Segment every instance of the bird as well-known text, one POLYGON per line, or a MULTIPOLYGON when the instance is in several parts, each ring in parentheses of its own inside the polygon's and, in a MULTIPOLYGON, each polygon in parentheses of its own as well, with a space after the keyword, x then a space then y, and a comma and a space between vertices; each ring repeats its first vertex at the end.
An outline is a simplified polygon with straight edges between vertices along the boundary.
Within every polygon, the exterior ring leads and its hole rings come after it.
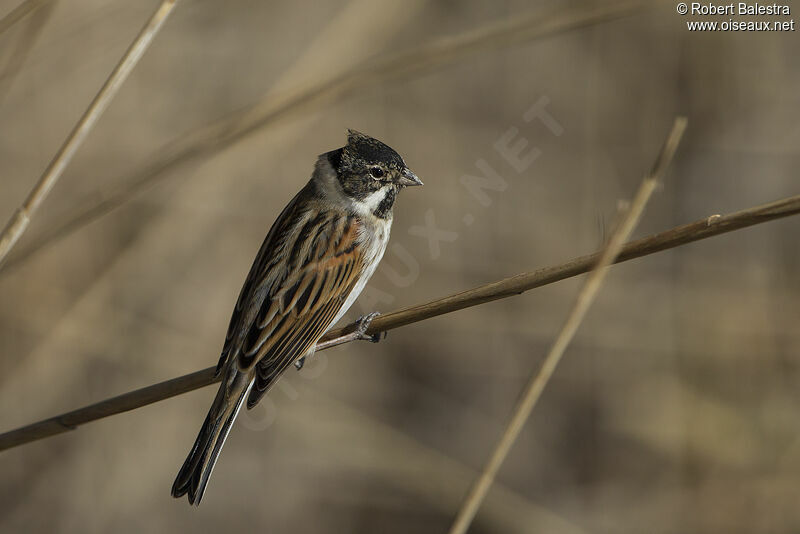
MULTIPOLYGON (((399 192, 406 187, 424 185, 396 151, 377 139, 350 128, 345 146, 318 156, 311 178, 282 211, 267 234, 248 273, 234 308, 216 370, 216 377, 221 377, 221 384, 200 431, 172 486, 171 495, 177 499, 187 495, 190 504, 199 505, 225 441, 242 406, 253 408, 292 363, 300 369, 306 356, 311 354, 317 342, 348 310, 362 291, 383 257, 390 235, 394 205, 399 192)), ((364 337, 375 312, 357 320, 357 336, 364 337)))

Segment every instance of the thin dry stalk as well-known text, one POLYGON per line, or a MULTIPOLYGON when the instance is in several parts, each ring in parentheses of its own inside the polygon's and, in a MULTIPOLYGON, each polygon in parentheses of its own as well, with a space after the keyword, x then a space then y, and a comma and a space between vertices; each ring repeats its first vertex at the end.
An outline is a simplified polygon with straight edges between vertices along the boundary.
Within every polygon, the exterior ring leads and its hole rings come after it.
POLYGON ((636 13, 646 5, 639 1, 626 1, 587 7, 561 9, 545 15, 538 13, 519 16, 425 44, 406 52, 374 59, 345 72, 339 76, 308 87, 302 87, 278 94, 269 93, 257 103, 189 133, 165 145, 149 163, 132 173, 119 188, 101 195, 101 200, 77 209, 74 213, 44 232, 36 241, 10 259, 4 267, 18 266, 44 247, 72 233, 114 210, 151 187, 181 165, 208 156, 246 138, 250 135, 295 113, 311 110, 342 99, 369 86, 383 83, 391 79, 406 79, 426 73, 478 52, 504 47, 606 22, 636 13))
POLYGON ((487 494, 501 466, 519 435, 559 362, 603 284, 608 271, 608 267, 613 264, 639 221, 648 201, 663 177, 666 169, 672 159, 686 127, 686 118, 678 117, 650 174, 643 181, 623 220, 611 236, 596 265, 587 278, 561 330, 557 336, 539 371, 531 377, 502 435, 480 475, 466 496, 450 530, 450 534, 465 534, 487 494))
POLYGON ((31 219, 58 180, 76 152, 152 41, 175 6, 178 0, 164 0, 135 39, 69 135, 21 206, 10 219, 0 236, 0 265, 27 228, 31 219))
MULTIPOLYGON (((524 292, 589 272, 598 262, 600 255, 596 253, 576 258, 560 265, 524 273, 426 303, 379 316, 371 324, 367 334, 374 334, 489 302, 518 295, 524 292)), ((0 434, 0 451, 65 432, 92 421, 138 408, 213 384, 218 380, 214 375, 215 367, 211 367, 126 393, 91 405, 0 434)), ((725 215, 715 215, 626 244, 615 261, 623 262, 751 226, 800 214, 800 194, 759 206, 725 215)), ((340 336, 351 329, 352 325, 326 333, 321 342, 340 336)))

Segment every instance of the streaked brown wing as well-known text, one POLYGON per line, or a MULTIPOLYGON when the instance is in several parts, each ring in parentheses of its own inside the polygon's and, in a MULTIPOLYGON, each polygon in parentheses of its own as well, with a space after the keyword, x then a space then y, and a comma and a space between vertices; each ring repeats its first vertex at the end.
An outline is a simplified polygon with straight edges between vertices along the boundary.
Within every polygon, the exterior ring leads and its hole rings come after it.
POLYGON ((255 361, 256 379, 248 400, 248 406, 254 406, 279 375, 296 360, 307 353, 330 326, 355 285, 362 270, 363 259, 360 248, 356 246, 357 225, 354 219, 331 221, 331 230, 347 230, 334 239, 335 248, 330 249, 329 236, 325 235, 318 236, 308 251, 298 250, 300 260, 306 260, 302 268, 295 270, 264 304, 243 345, 239 364, 255 361))
POLYGON ((359 220, 352 216, 306 206, 286 232, 276 232, 267 254, 260 254, 262 268, 247 282, 251 285, 243 305, 237 307, 239 318, 237 326, 229 337, 228 359, 235 357, 237 366, 244 371, 254 370, 256 381, 247 404, 253 406, 279 375, 297 359, 308 352, 329 327, 354 287, 363 268, 363 257, 358 242, 360 227, 359 220))

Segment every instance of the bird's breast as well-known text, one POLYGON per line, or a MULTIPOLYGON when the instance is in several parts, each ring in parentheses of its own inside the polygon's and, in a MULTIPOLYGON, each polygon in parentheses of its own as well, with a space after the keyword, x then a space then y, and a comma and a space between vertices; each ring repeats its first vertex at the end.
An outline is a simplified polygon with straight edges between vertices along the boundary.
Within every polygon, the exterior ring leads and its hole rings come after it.
POLYGON ((389 239, 391 227, 391 218, 385 220, 374 218, 374 220, 362 220, 359 245, 364 259, 362 269, 357 281, 338 314, 331 324, 335 324, 349 309, 361 293, 378 266, 385 252, 389 239))

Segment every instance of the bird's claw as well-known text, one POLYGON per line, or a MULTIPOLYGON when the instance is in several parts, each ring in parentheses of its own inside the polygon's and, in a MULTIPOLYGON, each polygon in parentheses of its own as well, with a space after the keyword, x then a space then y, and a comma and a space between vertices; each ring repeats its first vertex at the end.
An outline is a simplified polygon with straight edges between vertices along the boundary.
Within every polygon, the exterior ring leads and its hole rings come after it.
MULTIPOLYGON (((366 340, 375 343, 379 342, 381 338, 381 333, 386 337, 386 332, 381 332, 373 334, 366 334, 372 321, 381 314, 378 312, 374 312, 363 316, 356 320, 353 326, 346 329, 347 333, 334 339, 324 342, 325 348, 338 345, 356 340, 366 340)), ((294 366, 298 371, 302 369, 305 363, 307 357, 313 354, 313 351, 298 359, 294 362, 294 366)))
POLYGON ((366 340, 377 344, 381 338, 381 332, 369 335, 365 333, 374 319, 381 314, 378 312, 373 312, 357 319, 356 323, 355 333, 360 340, 366 340))

